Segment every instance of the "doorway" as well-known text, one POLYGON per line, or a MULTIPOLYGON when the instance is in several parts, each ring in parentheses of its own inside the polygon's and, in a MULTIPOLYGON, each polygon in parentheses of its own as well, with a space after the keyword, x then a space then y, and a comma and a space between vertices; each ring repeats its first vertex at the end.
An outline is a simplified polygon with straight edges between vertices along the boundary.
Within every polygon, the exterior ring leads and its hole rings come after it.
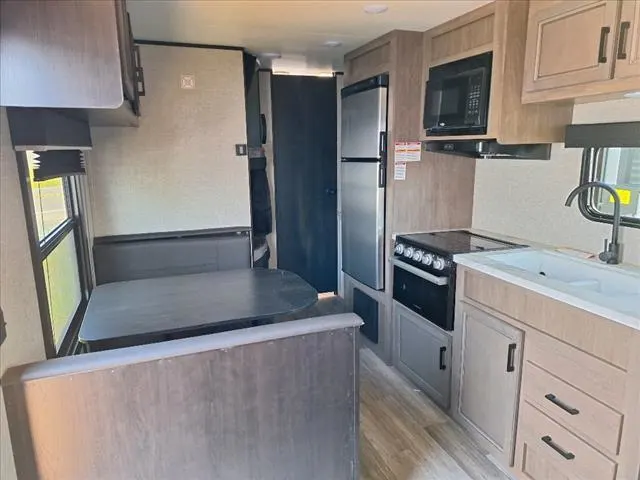
POLYGON ((273 143, 274 155, 275 204, 278 248, 277 267, 297 273, 320 292, 335 292, 337 288, 337 87, 336 77, 325 77, 274 75, 271 79, 273 143))

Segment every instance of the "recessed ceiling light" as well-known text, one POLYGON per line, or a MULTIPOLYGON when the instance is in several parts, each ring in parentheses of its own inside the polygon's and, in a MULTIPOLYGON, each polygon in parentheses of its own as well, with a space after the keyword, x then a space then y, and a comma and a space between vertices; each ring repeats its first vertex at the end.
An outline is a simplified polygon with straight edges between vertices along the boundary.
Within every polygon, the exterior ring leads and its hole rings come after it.
POLYGON ((388 10, 388 6, 383 4, 370 4, 372 5, 368 5, 364 6, 364 12, 370 14, 380 14, 385 12, 388 10))
POLYGON ((281 54, 280 53, 272 52, 268 52, 260 54, 263 57, 272 59, 276 59, 281 58, 281 54))
POLYGON ((337 40, 327 40, 329 41, 325 41, 323 45, 329 47, 334 48, 338 47, 342 45, 342 42, 337 40))
POLYGON ((624 97, 629 98, 640 98, 640 91, 634 91, 636 92, 631 92, 624 94, 624 97))

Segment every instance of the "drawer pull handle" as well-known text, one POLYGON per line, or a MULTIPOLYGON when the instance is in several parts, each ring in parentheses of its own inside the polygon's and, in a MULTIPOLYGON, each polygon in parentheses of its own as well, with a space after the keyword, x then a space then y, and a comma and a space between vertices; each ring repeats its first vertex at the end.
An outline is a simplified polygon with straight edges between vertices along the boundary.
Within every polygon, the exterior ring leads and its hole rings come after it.
POLYGON ((576 457, 574 454, 565 450, 554 442, 550 436, 543 436, 541 440, 567 460, 572 460, 576 457))
POLYGON ((441 346, 439 351, 440 353, 439 362, 439 366, 440 370, 446 370, 445 358, 445 354, 447 349, 445 346, 441 346))
POLYGON ((513 372, 515 371, 515 367, 514 363, 515 359, 515 353, 517 346, 516 342, 511 344, 510 343, 508 347, 507 360, 507 364, 506 371, 509 372, 513 372))
POLYGON ((629 21, 625 21, 620 24, 620 29, 619 38, 617 59, 625 60, 627 57, 626 50, 627 38, 628 34, 631 24, 629 21))
POLYGON ((598 54, 598 63, 607 63, 608 60, 606 55, 607 45, 608 36, 610 32, 610 27, 605 26, 601 28, 599 47, 598 54))
POLYGON ((554 394, 550 393, 546 395, 545 394, 545 398, 554 404, 568 413, 572 415, 576 415, 579 414, 579 410, 575 408, 571 407, 570 407, 560 400, 554 395, 554 394))

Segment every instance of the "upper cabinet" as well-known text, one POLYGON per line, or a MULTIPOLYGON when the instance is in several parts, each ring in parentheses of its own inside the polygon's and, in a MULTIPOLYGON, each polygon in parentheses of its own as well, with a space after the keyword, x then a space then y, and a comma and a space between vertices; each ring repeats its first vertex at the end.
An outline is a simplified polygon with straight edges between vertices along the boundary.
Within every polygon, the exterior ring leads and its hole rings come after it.
POLYGON ((528 18, 525 64, 522 99, 524 103, 558 100, 570 100, 580 97, 629 91, 640 89, 640 0, 556 1, 539 0, 531 2, 528 18))
POLYGON ((421 140, 441 140, 494 139, 503 144, 529 144, 559 142, 564 140, 564 127, 571 122, 572 105, 543 104, 539 105, 523 105, 521 101, 525 58, 525 42, 529 4, 527 0, 513 1, 495 1, 425 32, 423 50, 422 106, 424 102, 425 86, 429 79, 430 68, 492 51, 492 60, 487 130, 484 135, 427 136, 421 123, 421 140))
POLYGON ((82 0, 59 2, 43 0, 3 1, 1 5, 1 31, 0 53, 2 60, 0 82, 0 102, 2 106, 88 109, 90 118, 97 122, 123 124, 117 118, 126 119, 124 123, 134 123, 139 113, 139 96, 142 90, 142 70, 134 47, 125 0, 82 0), (112 111, 123 108, 128 111, 129 115, 117 115, 112 111), (111 111, 103 117, 100 110, 111 111))
POLYGON ((640 78, 640 0, 633 1, 630 0, 622 2, 621 8, 619 37, 617 45, 616 55, 615 78, 621 79, 631 77, 636 77, 640 78))

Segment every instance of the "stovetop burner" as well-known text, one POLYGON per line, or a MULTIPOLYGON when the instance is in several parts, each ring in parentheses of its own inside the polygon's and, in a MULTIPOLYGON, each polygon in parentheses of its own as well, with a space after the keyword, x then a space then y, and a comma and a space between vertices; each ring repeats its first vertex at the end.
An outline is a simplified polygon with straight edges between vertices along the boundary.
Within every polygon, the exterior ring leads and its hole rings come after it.
POLYGON ((519 247, 520 245, 491 238, 469 232, 465 230, 455 230, 453 231, 446 231, 427 233, 410 234, 398 236, 398 240, 408 241, 419 247, 440 252, 441 254, 450 255, 512 248, 519 247))

